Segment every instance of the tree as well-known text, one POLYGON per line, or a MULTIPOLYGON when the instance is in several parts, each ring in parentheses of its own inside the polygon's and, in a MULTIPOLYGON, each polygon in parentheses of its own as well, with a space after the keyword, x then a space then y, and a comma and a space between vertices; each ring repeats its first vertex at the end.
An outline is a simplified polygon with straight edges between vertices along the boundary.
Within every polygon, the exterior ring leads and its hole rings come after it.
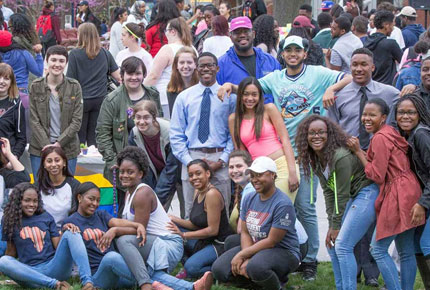
POLYGON ((309 4, 312 2, 309 0, 273 0, 273 15, 275 19, 277 19, 278 22, 280 26, 285 26, 287 22, 288 23, 291 23, 298 14, 299 7, 303 4, 309 4))

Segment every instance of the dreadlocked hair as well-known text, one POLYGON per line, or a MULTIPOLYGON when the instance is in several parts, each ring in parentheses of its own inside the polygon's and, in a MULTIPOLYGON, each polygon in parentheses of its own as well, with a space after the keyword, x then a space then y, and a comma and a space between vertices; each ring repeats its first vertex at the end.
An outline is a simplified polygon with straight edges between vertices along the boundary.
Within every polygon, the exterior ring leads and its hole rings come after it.
POLYGON ((5 238, 6 236, 8 241, 11 241, 13 236, 14 231, 19 229, 22 225, 23 212, 22 211, 22 200, 25 192, 31 189, 36 191, 38 196, 38 205, 34 215, 38 215, 44 212, 42 199, 40 193, 35 186, 28 182, 24 182, 17 185, 13 188, 9 196, 9 200, 4 210, 3 223, 3 228, 2 233, 5 238))
POLYGON ((276 43, 277 39, 274 32, 274 27, 275 19, 271 16, 267 14, 259 15, 255 20, 253 24, 253 28, 255 32, 254 46, 264 43, 267 47, 269 54, 271 50, 276 48, 276 43))
MULTIPOLYGON (((397 119, 397 112, 400 104, 405 101, 408 100, 412 102, 416 109, 419 117, 419 122, 424 125, 428 127, 430 127, 430 114, 423 99, 418 95, 414 93, 412 94, 408 94, 402 97, 395 106, 395 119, 397 119)), ((405 134, 398 125, 399 131, 403 137, 405 134)))
POLYGON ((332 167, 332 161, 335 150, 341 147, 347 148, 347 141, 349 137, 343 130, 341 127, 326 117, 314 114, 308 117, 301 122, 298 128, 296 138, 295 140, 298 153, 298 160, 303 168, 305 176, 309 179, 311 170, 315 170, 318 163, 332 167), (321 121, 325 123, 327 127, 327 140, 322 153, 323 159, 320 159, 308 143, 308 132, 310 124, 315 121, 321 121))

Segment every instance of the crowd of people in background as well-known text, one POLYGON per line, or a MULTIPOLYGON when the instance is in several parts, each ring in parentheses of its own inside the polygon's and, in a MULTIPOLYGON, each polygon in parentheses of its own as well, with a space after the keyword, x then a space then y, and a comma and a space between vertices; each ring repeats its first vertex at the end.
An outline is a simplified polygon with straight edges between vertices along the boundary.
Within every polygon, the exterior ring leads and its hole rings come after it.
POLYGON ((182 0, 159 0, 149 15, 146 1, 138 0, 130 7, 114 7, 108 26, 93 13, 87 0, 80 1, 76 12, 77 44, 71 51, 61 45, 60 19, 51 0, 47 0, 38 20, 10 10, 0 1, 0 83, 0 215, 1 219, 0 272, 24 287, 70 290, 69 277, 78 276, 84 290, 133 288, 162 290, 179 289, 209 290, 215 280, 244 288, 278 290, 288 283, 289 273, 300 272, 307 283, 318 279, 319 230, 316 207, 318 186, 322 188, 329 227, 324 239, 332 263, 335 285, 328 286, 340 290, 356 289, 363 276, 365 285, 392 290, 413 290, 418 270, 425 289, 430 290, 430 31, 417 22, 417 12, 412 6, 396 7, 390 2, 380 2, 376 9, 368 10, 361 1, 348 0, 341 4, 323 0, 318 15, 312 15, 312 5, 301 5, 285 36, 280 35, 280 24, 286 22, 268 15, 264 0, 245 0, 241 6, 232 8, 229 2, 188 8, 182 0), (94 183, 75 180, 81 146, 95 146, 105 162, 103 175, 114 187, 118 216, 99 209, 102 192, 94 183), (180 202, 180 215, 169 212, 175 194, 180 202), (104 48, 100 36, 109 38, 109 46, 104 48), (395 251, 391 256, 388 249, 394 241, 395 251), (172 274, 179 263, 184 267, 177 273, 172 274), (384 284, 378 282, 381 273, 384 284))

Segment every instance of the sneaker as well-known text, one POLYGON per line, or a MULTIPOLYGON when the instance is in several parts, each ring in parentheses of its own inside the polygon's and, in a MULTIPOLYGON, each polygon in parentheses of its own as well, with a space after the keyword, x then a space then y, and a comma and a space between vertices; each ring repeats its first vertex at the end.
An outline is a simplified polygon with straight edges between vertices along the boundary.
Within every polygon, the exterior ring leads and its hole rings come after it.
POLYGON ((367 280, 366 279, 365 283, 367 286, 372 287, 379 287, 379 284, 377 279, 375 278, 371 278, 367 280))
POLYGON ((165 285, 160 282, 156 281, 155 280, 152 284, 152 289, 155 290, 174 290, 174 289, 169 287, 165 285))
POLYGON ((194 288, 194 290, 210 290, 213 283, 213 276, 211 272, 209 271, 207 271, 202 277, 193 284, 194 288))
POLYGON ((69 283, 65 281, 61 281, 56 288, 58 290, 69 290, 73 289, 69 283))
POLYGON ((183 270, 182 268, 175 277, 179 279, 183 279, 187 278, 187 274, 185 268, 183 268, 183 270))
POLYGON ((303 267, 303 280, 306 281, 312 281, 316 280, 317 270, 317 264, 316 262, 312 262, 308 263, 304 262, 302 263, 303 267))

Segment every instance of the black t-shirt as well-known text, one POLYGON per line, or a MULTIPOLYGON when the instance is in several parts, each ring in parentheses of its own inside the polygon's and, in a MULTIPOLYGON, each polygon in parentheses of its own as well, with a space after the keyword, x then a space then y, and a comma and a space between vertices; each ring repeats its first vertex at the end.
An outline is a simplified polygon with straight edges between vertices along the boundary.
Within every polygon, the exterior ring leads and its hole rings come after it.
POLYGON ((88 58, 84 48, 78 48, 72 50, 69 55, 68 68, 66 76, 78 80, 81 86, 83 98, 88 99, 100 97, 104 97, 108 94, 107 87, 108 81, 107 76, 109 71, 114 72, 119 68, 110 52, 104 49, 101 49, 98 55, 93 59, 88 58))
POLYGON ((238 56, 240 60, 245 67, 245 68, 248 72, 250 76, 256 77, 256 57, 254 53, 253 55, 249 56, 238 56))
POLYGON ((3 116, 3 115, 8 109, 14 105, 14 103, 10 101, 9 97, 6 98, 2 100, 0 100, 0 117, 3 116))

